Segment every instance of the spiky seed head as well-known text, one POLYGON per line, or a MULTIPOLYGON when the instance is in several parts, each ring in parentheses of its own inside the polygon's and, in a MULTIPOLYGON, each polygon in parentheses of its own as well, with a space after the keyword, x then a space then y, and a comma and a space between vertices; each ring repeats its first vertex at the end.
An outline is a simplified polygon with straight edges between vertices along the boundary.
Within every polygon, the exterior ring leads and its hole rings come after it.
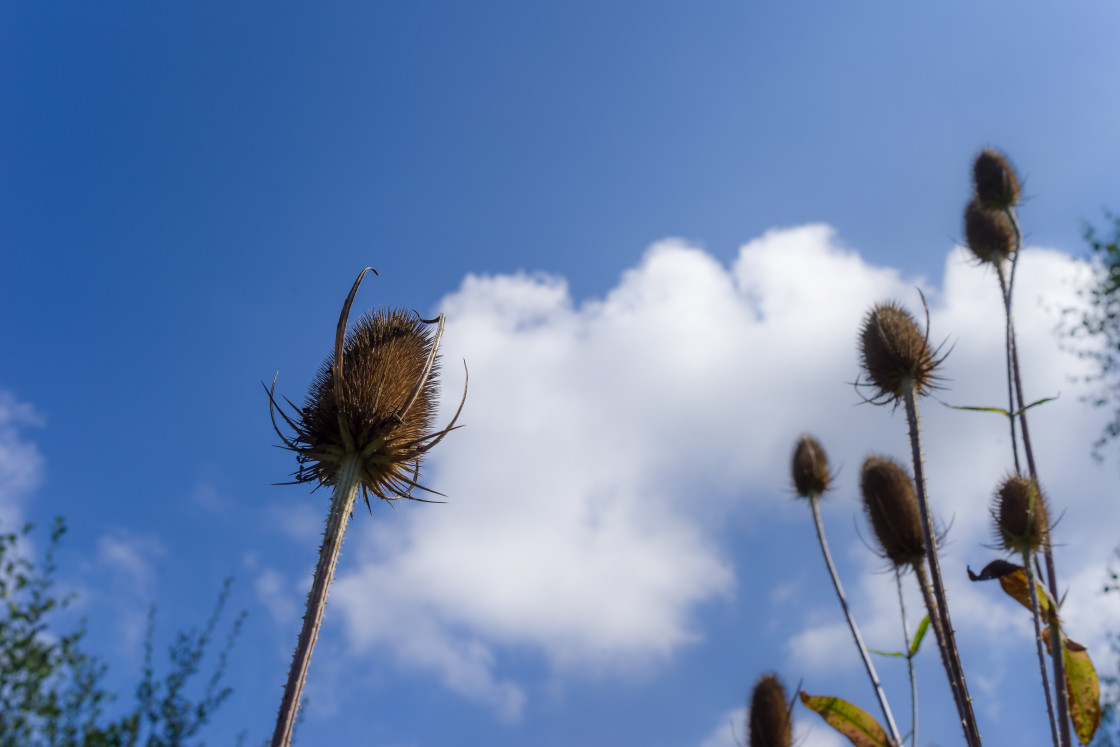
POLYGON ((935 358, 926 338, 909 312, 892 300, 877 305, 867 313, 860 335, 860 342, 863 366, 871 383, 878 391, 877 397, 888 401, 900 399, 911 385, 919 396, 932 388, 935 369, 941 360, 935 358))
POLYGON ((1020 197, 1020 184, 1016 172, 1006 157, 995 149, 985 149, 978 154, 973 165, 973 181, 976 194, 985 208, 996 210, 1002 210, 1016 205, 1020 197))
POLYGON ((1012 475, 1004 479, 997 490, 992 510, 997 537, 1005 549, 1019 553, 1035 553, 1049 541, 1048 501, 1036 482, 1020 475, 1012 475))
POLYGON ((827 490, 831 481, 827 458, 823 449, 816 439, 808 435, 802 435, 796 444, 792 460, 792 476, 795 490, 797 495, 802 497, 819 496, 824 494, 827 490))
POLYGON ((386 500, 412 496, 411 491, 418 486, 421 457, 453 427, 459 413, 445 429, 431 433, 438 389, 438 359, 434 353, 440 333, 433 336, 426 325, 433 324, 403 310, 382 310, 362 316, 352 328, 345 327, 350 303, 362 276, 358 277, 340 319, 335 353, 322 364, 311 385, 303 407, 297 408, 294 416, 288 416, 267 387, 274 425, 286 448, 296 453, 299 465, 294 482, 333 486, 344 462, 359 461, 358 479, 368 505, 370 495, 386 500), (282 434, 274 417, 277 412, 294 432, 290 437, 282 434), (336 382, 336 370, 343 372, 336 382))
POLYGON ((1013 227, 1005 212, 985 208, 978 196, 974 195, 966 207, 964 215, 965 235, 968 247, 980 262, 994 265, 998 265, 1010 257, 1015 248, 1016 241, 1013 227))
POLYGON ((792 740, 792 732, 785 689, 776 674, 768 673, 761 676, 753 688, 747 720, 748 747, 790 747, 792 740))
POLYGON ((912 480, 905 469, 890 457, 870 456, 865 459, 861 473, 861 490, 864 508, 884 554, 895 567, 920 565, 924 557, 924 545, 919 509, 912 480))

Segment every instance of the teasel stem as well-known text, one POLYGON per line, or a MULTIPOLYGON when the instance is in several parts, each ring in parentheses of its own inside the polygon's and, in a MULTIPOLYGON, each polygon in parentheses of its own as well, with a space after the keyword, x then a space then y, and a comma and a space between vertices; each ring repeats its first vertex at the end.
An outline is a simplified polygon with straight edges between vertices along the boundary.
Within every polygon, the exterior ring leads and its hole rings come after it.
POLYGON ((819 508, 819 494, 812 493, 808 496, 819 541, 826 565, 845 616, 882 710, 890 732, 895 744, 902 745, 902 739, 890 708, 888 701, 855 620, 850 611, 843 588, 833 562, 824 531, 819 508))
MULTIPOLYGON (((915 388, 910 384, 902 393, 907 416, 916 490, 926 557, 932 582, 932 599, 927 593, 927 584, 923 584, 923 590, 932 625, 936 619, 935 631, 951 688, 954 693, 966 740, 970 747, 979 747, 981 740, 963 672, 948 609, 947 598, 942 582, 936 548, 936 537, 927 503, 915 388)), ((914 566, 921 582, 925 575, 919 566, 914 566)))
POLYGON ((347 523, 355 503, 362 465, 360 453, 349 453, 344 456, 334 477, 334 493, 319 559, 308 598, 307 607, 280 708, 271 747, 289 747, 303 687, 322 620, 329 587, 333 579, 347 523))
POLYGON ((971 708, 967 693, 957 686, 953 673, 952 658, 947 645, 937 602, 924 564, 915 564, 913 567, 934 634, 941 656, 943 665, 948 676, 954 701, 965 733, 966 743, 972 747, 980 747, 979 735, 970 730, 965 714, 971 708))
MULTIPOLYGON (((1015 231, 1015 248, 1010 283, 1007 278, 1001 265, 997 265, 997 272, 1003 296, 1006 320, 1008 354, 1010 373, 1015 383, 1024 450, 1030 477, 1038 485, 1038 475, 1032 447, 1026 411, 1011 303, 1015 269, 1022 244, 1022 232, 1014 209, 1006 208, 1006 213, 1015 231)), ((1070 730, 1069 707, 1065 684, 1065 670, 1062 646, 1051 646, 1051 655, 1053 662, 1060 737, 1060 747, 1072 747, 1070 730)), ((1043 547, 1047 576, 1047 587, 1053 600, 1060 599, 1057 587, 1056 574, 1050 543, 1048 538, 1043 547)), ((1052 624, 1050 637, 1054 637, 1052 624)))
POLYGON ((1035 634, 1035 640, 1048 714, 1050 722, 1053 742, 1056 747, 1060 747, 1061 743, 1054 707, 1041 629, 1041 615, 1032 560, 1030 551, 1023 551, 1022 556, 1028 584, 1035 634))
POLYGON ((911 711, 912 722, 911 729, 911 741, 912 747, 917 747, 918 721, 918 710, 917 689, 913 658, 910 651, 911 647, 911 640, 901 580, 901 573, 900 568, 896 567, 895 572, 896 585, 899 601, 905 648, 907 655, 908 674, 910 683, 911 711))

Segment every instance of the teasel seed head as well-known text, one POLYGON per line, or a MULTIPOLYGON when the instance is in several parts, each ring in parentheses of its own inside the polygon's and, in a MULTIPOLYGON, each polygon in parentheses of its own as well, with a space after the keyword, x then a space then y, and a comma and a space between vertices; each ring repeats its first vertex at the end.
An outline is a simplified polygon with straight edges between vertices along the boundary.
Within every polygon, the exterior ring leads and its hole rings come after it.
POLYGON ((934 385, 936 368, 941 362, 930 348, 927 337, 921 332, 911 314, 892 300, 877 305, 868 312, 860 333, 860 343, 863 366, 872 386, 879 391, 870 401, 882 403, 899 400, 911 386, 918 395, 926 394, 934 385))
POLYGON ((761 676, 753 688, 747 720, 748 747, 790 747, 792 740, 791 720, 785 690, 777 675, 773 673, 768 673, 761 676))
POLYGON ((1012 475, 1004 479, 997 490, 992 510, 997 539, 1005 549, 1021 554, 1037 552, 1049 542, 1049 525, 1047 500, 1036 482, 1020 475, 1012 475))
POLYGON ((1010 258, 1015 249, 1016 241, 1014 229, 1010 220, 1004 211, 985 208, 978 196, 974 195, 966 207, 964 215, 965 235, 968 247, 977 259, 982 263, 997 265, 1010 258))
POLYGON ((792 476, 796 494, 801 497, 821 496, 828 490, 832 477, 830 473, 826 454, 817 440, 810 435, 802 435, 796 444, 792 460, 792 476))
POLYGON ((864 508, 884 554, 895 568, 921 565, 925 556, 920 514, 912 479, 905 469, 890 457, 870 456, 865 459, 861 473, 861 490, 864 508))
POLYGON ((1019 201, 1021 189, 1018 177, 1014 169, 1003 154, 993 149, 985 149, 978 154, 973 165, 973 181, 976 194, 984 207, 988 209, 1001 210, 1015 206, 1019 201))
POLYGON ((436 356, 444 325, 443 316, 426 321, 413 312, 382 309, 363 315, 350 330, 347 326, 351 304, 367 268, 358 276, 344 304, 336 332, 334 352, 322 364, 311 385, 303 407, 294 407, 295 415, 288 416, 276 401, 272 388, 268 389, 274 427, 286 448, 296 453, 299 466, 292 482, 332 486, 344 458, 355 453, 361 458, 360 484, 368 507, 370 494, 385 501, 405 497, 420 501, 411 492, 416 489, 432 492, 419 484, 421 458, 456 425, 466 394, 449 426, 434 432, 431 425, 437 406, 439 364, 436 356), (276 411, 295 433, 290 437, 283 435, 275 421, 276 411))

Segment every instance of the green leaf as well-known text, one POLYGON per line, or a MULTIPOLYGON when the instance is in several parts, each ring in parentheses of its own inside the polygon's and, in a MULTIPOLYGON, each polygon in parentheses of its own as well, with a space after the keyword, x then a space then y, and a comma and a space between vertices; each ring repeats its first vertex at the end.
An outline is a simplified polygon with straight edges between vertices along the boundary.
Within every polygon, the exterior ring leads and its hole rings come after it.
POLYGON ((952 409, 971 411, 990 412, 1000 413, 1008 418, 1017 417, 1027 410, 1041 404, 1051 401, 1056 400, 1057 396, 1053 397, 1046 397, 1026 405, 1012 413, 1005 409, 1000 407, 962 406, 951 405, 947 403, 941 403, 952 409))
POLYGON ((868 649, 868 652, 883 656, 903 658, 907 657, 906 653, 900 652, 889 652, 873 649, 868 649))
POLYGON ((848 738, 855 747, 891 747, 885 731, 871 716, 861 709, 839 698, 824 696, 811 696, 801 691, 800 697, 803 704, 820 715, 824 720, 841 734, 848 738))
POLYGON ((915 656, 919 649, 921 643, 928 630, 930 623, 929 615, 927 614, 923 619, 911 644, 909 653, 909 657, 915 656))

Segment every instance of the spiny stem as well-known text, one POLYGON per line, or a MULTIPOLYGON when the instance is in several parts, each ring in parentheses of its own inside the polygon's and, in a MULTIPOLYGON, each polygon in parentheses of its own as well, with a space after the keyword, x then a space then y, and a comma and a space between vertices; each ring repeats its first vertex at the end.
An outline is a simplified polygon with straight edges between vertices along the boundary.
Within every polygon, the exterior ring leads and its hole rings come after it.
POLYGON ((882 710, 892 737, 895 743, 901 745, 902 740, 886 697, 857 625, 849 609, 844 591, 830 554, 819 510, 819 495, 810 493, 809 498, 817 534, 826 565, 845 616, 882 710))
MULTIPOLYGON (((1015 335, 1011 301, 1015 270, 1022 243, 1022 234, 1015 211, 1008 207, 1005 211, 1013 227, 1015 235, 1015 250, 1010 283, 1006 278, 1001 264, 996 267, 1003 295, 1008 339, 1007 343, 1010 371, 1015 383, 1024 450, 1031 479, 1038 485, 1038 475, 1031 443, 1015 335)), ((1057 699, 1057 715, 1060 726, 1061 747, 1072 747, 1070 730, 1069 707, 1065 685, 1065 668, 1061 645, 1050 648, 1054 669, 1055 685, 1054 689, 1057 699)), ((1047 576, 1047 587, 1054 601, 1060 598, 1057 587, 1056 574, 1050 543, 1046 541, 1043 547, 1047 576)))
POLYGON ((932 622, 937 616, 938 624, 935 628, 951 688, 954 692, 966 739, 970 747, 979 747, 981 740, 963 672, 948 609, 947 598, 942 582, 936 548, 936 537, 927 503, 921 448, 916 397, 913 385, 909 385, 903 395, 906 410, 912 454, 915 483, 925 550, 934 597, 937 603, 930 607, 930 600, 926 599, 932 622))
POLYGON ((911 731, 911 741, 912 747, 917 747, 918 721, 918 709, 917 690, 913 659, 911 652, 911 640, 901 580, 901 571, 896 566, 895 571, 896 586, 898 594, 907 661, 911 695, 912 726, 911 731))
MULTIPOLYGON (((934 596, 924 564, 914 564, 915 574, 919 585, 942 660, 943 666, 948 674, 951 670, 951 656, 948 651, 936 600, 934 596)), ((970 745, 975 744, 967 728, 967 723, 963 715, 966 707, 966 697, 954 683, 951 675, 949 680, 953 697, 962 725, 965 729, 966 742, 970 745)))
POLYGON ((1022 555, 1028 583, 1035 633, 1035 639, 1048 715, 1050 722, 1053 742, 1056 747, 1060 747, 1061 743, 1053 702, 1041 630, 1041 615, 1034 573, 1029 552, 1024 551, 1022 555))
POLYGON ((289 747, 303 687, 322 620, 329 587, 333 578, 347 523, 353 508, 360 480, 361 460, 358 454, 351 453, 344 456, 335 477, 334 494, 311 590, 308 597, 307 607, 280 708, 271 747, 289 747))

